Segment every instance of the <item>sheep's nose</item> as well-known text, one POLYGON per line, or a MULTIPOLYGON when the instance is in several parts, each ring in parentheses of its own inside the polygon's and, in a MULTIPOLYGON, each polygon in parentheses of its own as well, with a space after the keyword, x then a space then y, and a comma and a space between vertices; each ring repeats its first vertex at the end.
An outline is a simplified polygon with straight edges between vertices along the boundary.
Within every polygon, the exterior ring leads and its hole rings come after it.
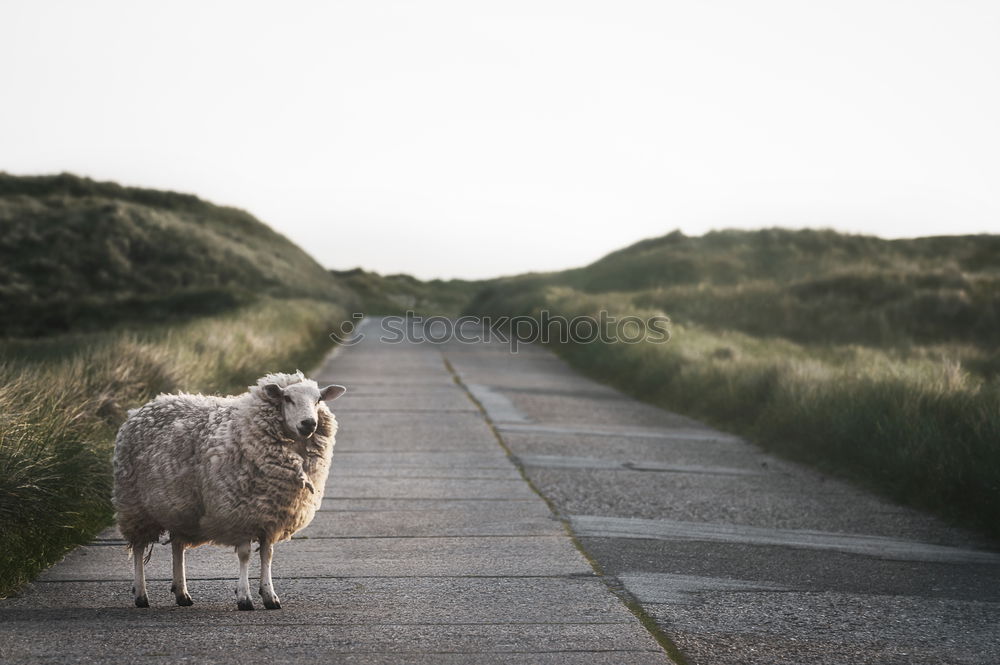
POLYGON ((298 428, 299 433, 306 436, 311 434, 315 431, 316 427, 316 420, 311 418, 302 420, 298 428))

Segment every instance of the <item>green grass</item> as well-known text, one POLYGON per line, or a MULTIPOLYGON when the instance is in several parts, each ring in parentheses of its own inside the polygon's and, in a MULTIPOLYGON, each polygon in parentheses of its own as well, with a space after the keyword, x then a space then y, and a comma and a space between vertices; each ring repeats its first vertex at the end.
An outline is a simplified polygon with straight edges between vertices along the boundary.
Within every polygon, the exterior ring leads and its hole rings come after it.
POLYGON ((74 546, 88 541, 113 518, 110 501, 113 437, 127 410, 164 391, 237 393, 268 371, 311 370, 332 344, 328 335, 349 313, 332 303, 312 300, 265 300, 218 315, 180 323, 0 344, 0 598, 14 591, 74 546))
POLYGON ((542 309, 569 317, 606 310, 616 315, 669 315, 673 320, 671 341, 666 344, 556 344, 557 350, 580 370, 643 399, 748 436, 766 448, 852 480, 907 504, 930 510, 1000 539, 1000 238, 991 236, 893 241, 825 232, 771 230, 756 232, 723 232, 692 239, 676 234, 638 244, 582 269, 496 281, 480 292, 465 310, 474 314, 537 316, 542 309))

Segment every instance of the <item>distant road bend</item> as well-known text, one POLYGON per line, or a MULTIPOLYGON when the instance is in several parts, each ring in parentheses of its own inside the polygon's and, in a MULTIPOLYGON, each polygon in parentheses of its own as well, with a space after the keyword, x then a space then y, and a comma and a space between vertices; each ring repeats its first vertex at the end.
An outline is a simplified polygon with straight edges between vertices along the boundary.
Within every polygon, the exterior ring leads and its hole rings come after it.
POLYGON ((530 345, 512 355, 504 343, 389 344, 378 341, 377 321, 365 321, 366 339, 331 356, 314 378, 349 385, 350 393, 334 404, 341 428, 323 509, 302 536, 279 546, 274 571, 284 610, 236 612, 232 597, 236 568, 231 551, 207 547, 189 553, 189 585, 195 606, 173 606, 168 547, 157 547, 148 570, 151 609, 131 607, 129 565, 114 529, 48 570, 19 597, 0 602, 0 661, 13 663, 118 662, 124 658, 156 663, 190 659, 237 663, 253 657, 273 662, 418 663, 995 663, 1000 662, 1000 557, 975 536, 770 455, 731 435, 642 403, 578 375, 546 349, 530 345))

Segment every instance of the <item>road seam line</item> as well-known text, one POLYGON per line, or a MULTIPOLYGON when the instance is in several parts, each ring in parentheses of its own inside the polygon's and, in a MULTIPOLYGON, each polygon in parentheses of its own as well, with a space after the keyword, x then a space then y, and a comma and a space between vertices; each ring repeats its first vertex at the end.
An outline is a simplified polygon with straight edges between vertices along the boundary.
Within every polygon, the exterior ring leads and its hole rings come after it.
POLYGON ((553 516, 560 521, 571 543, 592 568, 595 576, 604 583, 605 587, 630 611, 676 665, 689 665, 688 661, 675 643, 646 612, 638 602, 618 580, 614 580, 605 574, 599 563, 588 554, 574 533, 568 520, 559 512, 554 503, 537 488, 527 475, 524 466, 503 439, 500 430, 490 417, 484 406, 467 387, 459 373, 451 363, 444 352, 440 351, 443 363, 455 382, 479 410, 487 426, 493 434, 499 444, 527 484, 549 508, 553 516))

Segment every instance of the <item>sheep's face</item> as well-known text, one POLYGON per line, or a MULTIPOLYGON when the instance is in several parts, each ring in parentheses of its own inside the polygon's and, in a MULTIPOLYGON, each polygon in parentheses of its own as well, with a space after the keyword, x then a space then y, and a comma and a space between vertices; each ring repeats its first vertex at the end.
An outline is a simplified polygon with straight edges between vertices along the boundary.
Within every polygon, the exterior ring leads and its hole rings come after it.
POLYGON ((321 401, 331 401, 344 393, 346 388, 339 385, 331 385, 320 389, 314 381, 306 380, 282 388, 276 384, 268 384, 262 387, 267 398, 281 409, 283 423, 287 434, 294 439, 307 439, 315 433, 318 421, 317 407, 321 401))

